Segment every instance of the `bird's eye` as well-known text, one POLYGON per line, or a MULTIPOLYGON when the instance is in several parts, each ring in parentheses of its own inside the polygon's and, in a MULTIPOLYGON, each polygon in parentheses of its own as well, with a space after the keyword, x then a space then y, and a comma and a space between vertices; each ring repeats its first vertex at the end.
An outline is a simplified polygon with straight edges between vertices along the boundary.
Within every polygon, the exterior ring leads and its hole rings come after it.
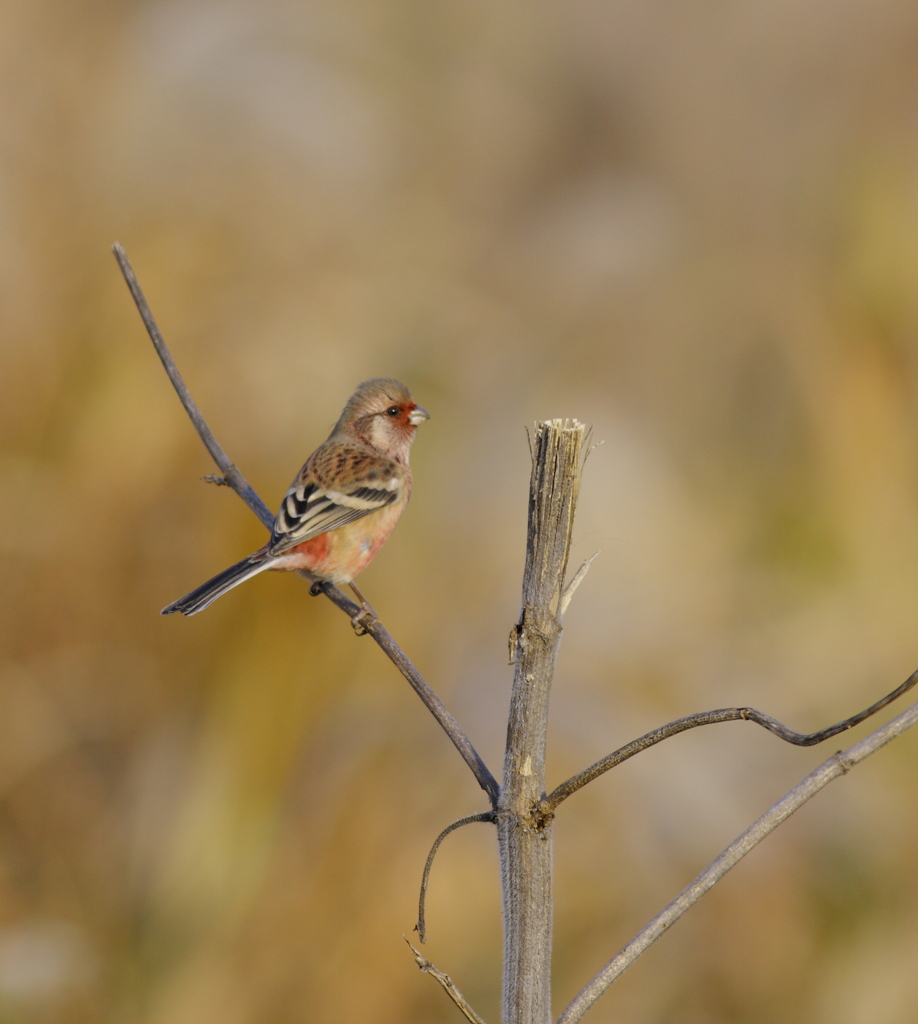
POLYGON ((391 417, 399 416, 400 410, 398 406, 393 405, 386 410, 386 414, 391 417))

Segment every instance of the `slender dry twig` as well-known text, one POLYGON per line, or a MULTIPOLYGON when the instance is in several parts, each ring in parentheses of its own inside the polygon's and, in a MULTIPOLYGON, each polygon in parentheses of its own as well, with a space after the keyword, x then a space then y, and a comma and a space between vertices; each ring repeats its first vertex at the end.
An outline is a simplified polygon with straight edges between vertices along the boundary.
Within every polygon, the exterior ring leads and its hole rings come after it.
POLYGON ((562 593, 559 603, 558 612, 558 617, 562 619, 576 590, 580 585, 585 577, 592 563, 600 552, 597 551, 581 565, 577 572, 562 593))
MULTIPOLYGON (((273 527, 274 516, 237 468, 232 463, 215 438, 186 386, 157 325, 122 246, 116 242, 112 248, 145 326, 169 378, 197 432, 223 474, 224 482, 235 491, 270 531, 273 527)), ((411 685, 456 747, 487 795, 492 807, 496 807, 499 796, 499 785, 459 725, 396 642, 377 618, 370 618, 364 623, 365 628, 411 685)), ((362 610, 331 583, 322 583, 318 589, 353 620, 362 610)))
POLYGON ((424 945, 427 935, 425 914, 426 896, 432 863, 441 844, 447 836, 457 829, 469 824, 479 822, 494 823, 496 819, 495 812, 484 812, 462 818, 452 823, 441 832, 435 841, 429 853, 423 872, 419 898, 418 920, 414 930, 418 932, 419 940, 424 945))
POLYGON ((845 773, 918 722, 918 703, 912 705, 895 718, 846 751, 836 753, 798 784, 729 846, 655 918, 624 947, 584 988, 559 1017, 556 1024, 576 1024, 593 1004, 623 972, 632 963, 741 859, 794 812, 830 782, 845 773))
POLYGON ((414 955, 415 961, 421 971, 430 975, 442 986, 448 995, 471 1024, 486 1024, 468 1003, 465 998, 452 981, 446 974, 438 969, 417 950, 406 937, 406 942, 414 955))
POLYGON ((119 243, 114 243, 112 248, 144 324, 169 378, 197 432, 224 476, 226 483, 235 491, 270 531, 275 517, 233 464, 216 440, 189 391, 165 343, 123 248, 119 243))
MULTIPOLYGON (((449 737, 487 795, 492 808, 496 808, 500 790, 498 783, 457 722, 405 653, 377 618, 365 615, 360 618, 360 623, 366 633, 371 636, 402 674, 449 737)), ((332 583, 318 583, 313 585, 314 591, 322 592, 353 621, 363 610, 332 583)))
POLYGON ((452 741, 488 797, 492 807, 496 809, 500 794, 500 788, 496 780, 459 725, 401 648, 378 619, 371 619, 366 625, 367 632, 382 649, 399 670, 452 741))
POLYGON ((545 813, 552 813, 560 803, 598 777, 638 753, 664 740, 695 727, 737 720, 754 722, 785 741, 800 746, 814 746, 861 723, 903 695, 918 683, 918 669, 901 685, 866 709, 851 717, 817 732, 806 734, 796 732, 767 715, 752 708, 729 708, 699 713, 676 720, 650 732, 618 749, 557 787, 540 805, 545 813))

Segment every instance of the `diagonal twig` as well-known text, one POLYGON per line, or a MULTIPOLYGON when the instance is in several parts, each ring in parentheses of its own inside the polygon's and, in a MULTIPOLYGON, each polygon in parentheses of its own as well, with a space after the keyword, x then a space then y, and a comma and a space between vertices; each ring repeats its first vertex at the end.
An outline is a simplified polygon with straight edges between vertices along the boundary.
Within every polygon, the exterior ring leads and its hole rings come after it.
POLYGON ((756 845, 800 807, 830 782, 842 775, 918 722, 918 704, 913 704, 898 716, 846 751, 836 753, 797 785, 732 843, 706 868, 658 915, 627 944, 581 991, 558 1018, 556 1024, 576 1024, 607 989, 633 962, 756 845))
POLYGON ((413 946, 407 938, 405 940, 413 954, 417 965, 421 971, 430 975, 443 987, 447 994, 471 1024, 485 1024, 482 1018, 474 1011, 460 991, 446 974, 438 969, 413 946))
MULTIPOLYGON (((116 242, 112 248, 141 317, 167 374, 195 428, 222 473, 226 484, 236 492, 269 530, 273 527, 274 516, 219 445, 185 384, 157 325, 122 246, 116 242)), ((499 794, 499 785, 461 728, 379 620, 371 617, 364 627, 411 685, 456 747, 488 797, 492 807, 496 807, 499 794)), ((352 619, 362 610, 331 583, 322 583, 318 588, 352 619)))
POLYGON ((415 929, 418 933, 420 943, 425 944, 427 934, 425 912, 426 896, 432 864, 439 847, 448 835, 459 828, 472 823, 481 822, 494 823, 496 819, 495 812, 485 812, 465 817, 453 822, 442 831, 434 842, 425 864, 420 890, 418 920, 415 929))
POLYGON ((274 522, 274 516, 233 464, 216 440, 189 391, 165 343, 123 248, 119 243, 114 243, 112 248, 144 324, 168 376, 196 430, 222 473, 226 482, 256 514, 263 524, 270 530, 274 522))
POLYGON ((584 561, 574 576, 564 589, 559 600, 558 613, 559 619, 563 617, 572 598, 576 590, 580 585, 585 577, 592 563, 600 552, 598 551, 584 561))
MULTIPOLYGON (((496 807, 500 791, 499 785, 457 722, 405 653, 389 633, 380 620, 372 616, 363 615, 360 621, 365 632, 373 638, 399 670, 449 737, 487 795, 492 807, 496 807)), ((323 593, 352 620, 361 613, 362 609, 331 583, 315 583, 314 588, 323 593)))
POLYGON ((694 714, 677 720, 652 731, 620 748, 560 785, 539 804, 543 813, 552 813, 561 802, 596 778, 638 753, 664 740, 695 727, 739 720, 754 722, 787 742, 800 746, 813 746, 857 725, 887 706, 918 684, 918 669, 897 688, 858 714, 826 728, 810 734, 798 733, 767 715, 752 708, 728 708, 694 714))

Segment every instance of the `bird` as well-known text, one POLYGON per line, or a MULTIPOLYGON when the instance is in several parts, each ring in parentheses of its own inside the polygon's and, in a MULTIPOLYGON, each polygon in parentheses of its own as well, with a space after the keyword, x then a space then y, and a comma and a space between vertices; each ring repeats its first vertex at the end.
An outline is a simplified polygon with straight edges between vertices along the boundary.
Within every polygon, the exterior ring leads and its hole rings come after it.
POLYGON ((267 544, 161 610, 163 615, 179 612, 187 616, 197 614, 229 590, 265 570, 297 571, 317 583, 348 584, 358 597, 364 611, 373 611, 352 581, 369 564, 390 535, 409 500, 412 484, 408 455, 418 425, 430 418, 428 412, 416 403, 405 385, 391 378, 375 378, 362 382, 351 395, 328 439, 306 460, 282 501, 267 544))

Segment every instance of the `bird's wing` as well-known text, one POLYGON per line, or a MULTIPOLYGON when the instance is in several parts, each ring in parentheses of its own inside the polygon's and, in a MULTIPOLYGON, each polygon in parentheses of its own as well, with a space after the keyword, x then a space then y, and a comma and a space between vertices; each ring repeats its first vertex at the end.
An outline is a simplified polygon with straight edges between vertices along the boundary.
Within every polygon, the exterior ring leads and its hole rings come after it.
POLYGON ((271 555, 278 555, 316 536, 342 527, 398 500, 402 493, 403 476, 397 463, 384 456, 377 456, 373 453, 345 447, 333 452, 334 458, 318 458, 322 449, 308 461, 287 493, 275 521, 270 549, 271 555))

